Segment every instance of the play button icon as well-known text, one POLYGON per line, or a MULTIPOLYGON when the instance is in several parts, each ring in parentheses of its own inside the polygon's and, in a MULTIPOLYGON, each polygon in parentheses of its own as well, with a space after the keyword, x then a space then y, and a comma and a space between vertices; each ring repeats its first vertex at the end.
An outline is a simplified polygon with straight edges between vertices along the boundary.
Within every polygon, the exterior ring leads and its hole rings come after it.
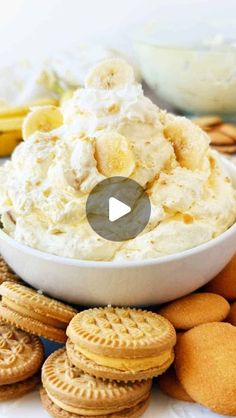
POLYGON ((149 198, 144 189, 135 181, 125 177, 116 177, 109 178, 98 183, 90 193, 86 203, 86 211, 87 219, 90 225, 97 234, 106 239, 112 241, 124 241, 132 239, 141 233, 149 221, 151 210, 151 206, 149 198))
POLYGON ((131 212, 131 208, 130 207, 119 200, 113 197, 112 196, 109 200, 109 221, 113 222, 131 212))

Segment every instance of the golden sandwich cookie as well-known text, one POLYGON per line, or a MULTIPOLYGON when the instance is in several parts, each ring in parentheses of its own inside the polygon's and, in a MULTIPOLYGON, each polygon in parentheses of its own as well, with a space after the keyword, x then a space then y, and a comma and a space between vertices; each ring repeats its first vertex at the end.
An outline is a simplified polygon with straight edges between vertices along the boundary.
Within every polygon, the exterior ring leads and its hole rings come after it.
POLYGON ((236 302, 232 303, 230 311, 230 312, 226 320, 228 322, 235 326, 236 326, 236 302))
POLYGON ((159 386, 162 392, 171 397, 178 400, 183 401, 190 402, 194 402, 190 396, 187 393, 179 381, 176 375, 176 373, 174 367, 170 367, 164 374, 160 376, 158 380, 159 386))
POLYGON ((169 320, 176 329, 187 330, 204 323, 213 322, 219 322, 224 320, 228 315, 230 310, 230 306, 226 299, 219 295, 211 293, 196 293, 181 298, 164 306, 158 313, 163 316, 169 320))
POLYGON ((67 334, 69 338, 67 342, 67 349, 68 355, 72 363, 86 372, 97 377, 114 380, 125 381, 130 381, 148 379, 163 373, 170 365, 173 362, 174 356, 173 348, 176 342, 176 334, 174 329, 168 320, 152 312, 127 308, 107 308, 90 309, 82 312, 74 316, 67 329, 67 334))
POLYGON ((231 260, 227 266, 211 281, 205 286, 204 290, 208 292, 212 292, 220 295, 226 298, 227 300, 232 301, 236 299, 236 254, 231 260))
POLYGON ((1 255, 0 258, 0 284, 6 281, 19 282, 20 280, 20 278, 13 272, 5 261, 1 255))
POLYGON ((85 417, 116 418, 137 418, 141 416, 147 408, 150 396, 151 384, 151 380, 140 382, 131 383, 111 382, 93 377, 71 365, 65 349, 60 349, 49 356, 42 368, 42 378, 43 388, 41 391, 41 399, 44 407, 52 417, 59 418, 85 417))
POLYGON ((186 391, 193 400, 207 407, 218 414, 236 416, 236 328, 230 324, 221 322, 215 322, 206 324, 200 325, 186 332, 179 340, 175 349, 176 356, 175 363, 177 377, 186 391))
POLYGON ((68 324, 77 311, 71 307, 38 293, 38 292, 25 286, 18 284, 9 282, 5 282, 0 285, 0 294, 2 297, 0 304, 0 320, 11 324, 25 331, 45 338, 51 340, 64 343, 67 339, 65 330, 68 324))
POLYGON ((43 346, 39 338, 26 333, 6 324, 1 323, 0 326, 0 401, 9 400, 23 395, 34 389, 40 381, 40 376, 39 371, 43 362, 44 354, 43 346))

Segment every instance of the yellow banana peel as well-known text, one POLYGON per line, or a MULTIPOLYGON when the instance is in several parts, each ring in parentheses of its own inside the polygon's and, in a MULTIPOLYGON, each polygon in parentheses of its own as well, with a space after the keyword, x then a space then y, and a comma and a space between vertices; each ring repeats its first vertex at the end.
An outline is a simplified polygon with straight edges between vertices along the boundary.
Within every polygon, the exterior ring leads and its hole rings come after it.
POLYGON ((0 118, 0 132, 16 131, 20 131, 22 127, 22 122, 23 124, 24 117, 20 116, 15 116, 17 117, 0 118))
POLYGON ((55 99, 46 97, 34 101, 26 105, 12 107, 4 105, 0 107, 0 157, 4 157, 9 156, 17 145, 22 139, 22 128, 23 122, 25 118, 30 111, 32 106, 48 106, 46 105, 58 106, 59 102, 55 99))
POLYGON ((30 110, 31 107, 36 106, 52 105, 57 106, 59 105, 59 101, 55 99, 51 98, 42 98, 33 101, 28 104, 20 106, 11 106, 13 107, 7 106, 0 106, 0 119, 4 118, 25 116, 30 110))
POLYGON ((0 119, 2 118, 15 117, 20 116, 24 116, 28 113, 29 109, 29 107, 27 106, 17 106, 15 107, 0 107, 0 119))
POLYGON ((57 99, 51 98, 42 98, 35 100, 29 104, 29 107, 33 106, 37 106, 52 105, 57 106, 59 105, 59 101, 57 99))
POLYGON ((20 130, 18 130, 14 131, 5 133, 0 133, 0 157, 5 157, 10 155, 21 140, 22 139, 22 135, 20 130))

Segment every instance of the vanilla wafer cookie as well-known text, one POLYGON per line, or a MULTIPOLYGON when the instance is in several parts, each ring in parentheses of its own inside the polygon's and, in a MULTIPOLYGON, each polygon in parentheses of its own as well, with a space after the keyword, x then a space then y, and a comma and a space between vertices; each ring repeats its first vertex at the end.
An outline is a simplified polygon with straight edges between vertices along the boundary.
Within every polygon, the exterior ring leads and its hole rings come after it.
POLYGON ((219 126, 219 131, 224 133, 226 135, 230 137, 236 142, 236 125, 231 123, 224 123, 219 126))
POLYGON ((43 346, 39 338, 31 335, 12 326, 1 323, 0 328, 0 385, 12 384, 26 379, 36 373, 39 369, 42 363, 44 354, 43 346))
POLYGON ((212 293, 203 292, 201 293, 196 293, 190 294, 167 304, 158 312, 170 321, 176 329, 187 330, 204 323, 222 321, 226 318, 230 310, 230 306, 226 299, 219 295, 212 293))
POLYGON ((49 356, 42 368, 42 381, 44 389, 41 392, 41 396, 44 407, 55 417, 70 417, 76 416, 82 417, 87 416, 98 417, 114 417, 112 418, 138 417, 144 412, 150 395, 151 385, 151 380, 140 382, 131 383, 111 382, 93 377, 85 373, 74 366, 72 366, 69 360, 65 349, 60 349, 49 356))
POLYGON ((228 322, 235 326, 236 326, 236 300, 235 302, 231 304, 230 312, 226 320, 228 322))
POLYGON ((190 402, 194 402, 190 396, 187 393, 179 381, 177 377, 175 372, 174 367, 170 367, 158 380, 159 386, 162 392, 171 397, 178 400, 183 401, 190 402))
POLYGON ((21 281, 20 280, 20 278, 13 272, 5 261, 1 255, 0 257, 0 284, 6 281, 17 282, 21 281))
POLYGON ((203 129, 207 128, 208 127, 213 127, 222 123, 222 119, 219 116, 215 115, 206 115, 208 116, 204 116, 196 118, 193 119, 193 122, 197 125, 203 129))
POLYGON ((212 146, 216 151, 221 152, 227 154, 232 154, 236 153, 236 145, 226 145, 216 146, 214 145, 212 146))
POLYGON ((36 335, 58 342, 66 342, 66 336, 65 329, 70 321, 76 313, 76 310, 69 306, 38 293, 34 290, 16 283, 4 282, 0 287, 0 295, 2 295, 2 300, 0 304, 0 319, 14 325, 19 328, 36 335))
POLYGON ((213 411, 221 415, 236 416, 236 399, 235 395, 236 391, 236 327, 230 324, 221 322, 214 322, 200 325, 186 332, 179 340, 175 349, 176 355, 175 365, 177 377, 186 391, 191 397, 196 402, 207 407, 213 411))
POLYGON ((173 348, 176 342, 176 334, 174 329, 170 322, 161 316, 151 312, 136 309, 124 308, 96 308, 81 312, 74 317, 67 328, 67 334, 69 338, 68 346, 68 353, 70 360, 82 369, 85 370, 95 376, 110 379, 117 379, 121 381, 137 380, 154 377, 164 372, 174 360, 173 348))
POLYGON ((209 133, 211 140, 211 144, 217 146, 228 146, 235 145, 235 141, 230 137, 224 133, 218 130, 214 130, 209 133))
POLYGON ((215 293, 220 295, 227 299, 227 300, 232 301, 236 300, 236 278, 235 274, 236 268, 236 253, 234 256, 224 269, 204 287, 204 291, 209 292, 215 293))

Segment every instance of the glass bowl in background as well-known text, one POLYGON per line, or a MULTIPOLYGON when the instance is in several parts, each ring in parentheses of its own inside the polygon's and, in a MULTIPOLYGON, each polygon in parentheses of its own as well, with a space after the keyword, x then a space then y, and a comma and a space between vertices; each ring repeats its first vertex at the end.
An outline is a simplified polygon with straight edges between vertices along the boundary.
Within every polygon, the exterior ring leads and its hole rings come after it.
POLYGON ((166 24, 162 22, 146 26, 136 34, 134 42, 135 49, 138 56, 142 74, 144 79, 150 88, 162 99, 177 110, 188 115, 220 114, 224 119, 236 120, 236 36, 234 42, 232 24, 225 23, 220 26, 198 23, 181 25, 174 22, 166 24))

